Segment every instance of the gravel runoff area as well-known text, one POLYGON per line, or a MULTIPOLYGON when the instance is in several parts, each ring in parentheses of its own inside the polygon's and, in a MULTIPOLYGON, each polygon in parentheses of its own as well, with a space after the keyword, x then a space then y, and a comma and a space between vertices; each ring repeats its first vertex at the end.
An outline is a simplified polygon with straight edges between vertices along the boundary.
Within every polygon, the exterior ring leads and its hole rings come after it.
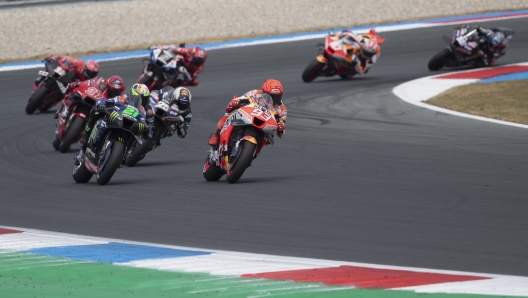
POLYGON ((77 55, 93 53, 140 49, 152 44, 185 42, 190 43, 228 40, 243 37, 251 37, 364 25, 495 11, 514 10, 528 8, 528 0, 397 0, 379 0, 375 1, 357 0, 327 0, 323 2, 314 0, 194 0, 190 1, 174 0, 132 0, 115 2, 84 2, 77 4, 71 4, 15 9, 0 10, 0 62, 18 61, 26 59, 40 58, 51 53, 77 55))

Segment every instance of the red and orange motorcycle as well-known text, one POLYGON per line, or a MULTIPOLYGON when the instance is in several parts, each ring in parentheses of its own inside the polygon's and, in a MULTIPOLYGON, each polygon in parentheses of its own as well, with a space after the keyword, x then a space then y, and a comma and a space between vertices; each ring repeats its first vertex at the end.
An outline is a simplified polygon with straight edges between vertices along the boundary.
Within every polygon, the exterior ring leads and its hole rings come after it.
POLYGON ((273 137, 277 130, 280 119, 275 114, 270 103, 260 104, 251 101, 250 104, 239 108, 230 114, 220 132, 219 145, 215 147, 211 147, 208 153, 203 169, 204 178, 208 181, 218 181, 224 174, 228 183, 236 183, 240 178, 246 169, 258 155, 264 145, 269 144, 273 145, 273 137))
MULTIPOLYGON (((356 74, 355 68, 350 66, 352 65, 346 61, 347 55, 347 50, 351 49, 348 43, 355 42, 352 40, 347 40, 348 37, 339 40, 339 35, 332 32, 326 37, 324 46, 322 43, 317 44, 319 51, 318 56, 305 69, 302 74, 302 80, 305 82, 310 82, 319 77, 329 77, 338 75, 343 79, 350 78, 356 74)), ((378 36, 374 30, 370 30, 368 34, 362 34, 362 36, 371 39, 375 39, 378 44, 382 44, 385 40, 378 36)))
POLYGON ((58 114, 56 125, 57 126, 56 137, 53 143, 53 147, 57 150, 63 153, 67 152, 72 144, 80 139, 81 135, 90 115, 90 112, 98 99, 107 98, 105 90, 105 79, 97 77, 80 83, 77 87, 69 91, 64 98, 62 107, 58 114))

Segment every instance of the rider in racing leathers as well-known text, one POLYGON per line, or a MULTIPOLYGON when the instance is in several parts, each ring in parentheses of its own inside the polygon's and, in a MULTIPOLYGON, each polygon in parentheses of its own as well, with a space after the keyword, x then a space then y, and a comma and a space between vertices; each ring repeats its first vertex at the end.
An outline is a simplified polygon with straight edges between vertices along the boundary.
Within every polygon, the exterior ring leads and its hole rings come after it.
MULTIPOLYGON (((73 66, 76 71, 76 76, 72 81, 83 81, 91 79, 95 77, 99 72, 100 67, 98 63, 92 60, 84 61, 73 57, 65 56, 60 57, 53 54, 49 56, 50 59, 57 60, 63 69, 68 69, 73 66)), ((40 76, 35 82, 35 87, 41 82, 44 77, 40 76)))
POLYGON ((150 93, 150 97, 157 102, 165 98, 167 102, 171 102, 170 110, 166 113, 171 116, 178 116, 179 120, 177 124, 171 124, 171 130, 167 130, 166 135, 161 137, 172 136, 175 131, 180 138, 184 138, 187 133, 189 125, 192 119, 191 102, 192 96, 189 90, 184 87, 179 87, 175 89, 170 86, 166 86, 159 90, 155 90, 150 93))
POLYGON ((368 34, 362 34, 360 35, 356 34, 350 30, 343 30, 340 34, 335 34, 335 38, 341 40, 347 52, 346 60, 355 71, 355 74, 350 74, 349 77, 357 74, 361 75, 367 73, 376 62, 380 55, 380 48, 378 41, 382 42, 384 40, 375 34, 375 31, 371 30, 368 34))
POLYGON ((76 82, 70 85, 67 93, 66 93, 61 106, 54 115, 53 118, 58 119, 59 114, 63 113, 63 117, 66 117, 71 104, 74 99, 70 97, 71 92, 75 89, 83 85, 88 86, 93 86, 102 92, 103 92, 99 97, 93 99, 106 98, 111 98, 119 95, 123 93, 124 89, 124 82, 122 78, 118 76, 112 76, 107 79, 100 77, 96 77, 92 79, 80 82, 76 82))
MULTIPOLYGON (((165 45, 155 46, 155 45, 150 47, 151 50, 158 48, 169 51, 172 55, 179 55, 183 56, 182 65, 170 64, 166 67, 170 74, 177 74, 176 70, 183 74, 184 78, 180 85, 187 86, 198 86, 198 75, 203 71, 204 67, 204 63, 207 58, 207 52, 203 50, 198 47, 192 48, 179 47, 175 45, 165 45)), ((177 87, 177 84, 173 84, 173 87, 177 87)))
POLYGON ((230 102, 226 108, 226 113, 220 120, 217 125, 216 131, 211 136, 209 140, 209 145, 214 146, 218 145, 220 132, 224 125, 230 113, 231 113, 240 107, 248 104, 252 102, 259 102, 264 101, 273 104, 273 112, 278 120, 278 125, 277 133, 278 137, 283 138, 285 131, 285 123, 287 116, 287 111, 285 106, 282 101, 283 87, 280 81, 272 79, 268 79, 263 83, 262 88, 249 91, 239 97, 235 96, 230 102))
POLYGON ((146 118, 145 116, 146 128, 140 125, 138 133, 142 133, 146 140, 152 138, 154 132, 151 128, 151 124, 153 123, 153 115, 152 108, 149 103, 149 89, 143 84, 134 84, 127 94, 122 94, 112 98, 107 99, 99 99, 96 104, 90 115, 89 120, 83 132, 82 138, 80 143, 84 152, 92 129, 96 122, 101 118, 105 116, 106 108, 113 106, 118 102, 131 105, 137 108, 142 112, 145 112, 146 118))
POLYGON ((476 27, 471 27, 467 25, 462 27, 465 28, 467 33, 456 38, 455 43, 467 50, 469 55, 476 55, 482 59, 475 63, 476 66, 482 66, 493 65, 497 59, 503 56, 506 52, 508 41, 504 33, 498 32, 478 26, 476 27), (482 47, 474 46, 472 47, 468 45, 471 42, 478 42, 482 37, 486 43, 486 45, 482 47))

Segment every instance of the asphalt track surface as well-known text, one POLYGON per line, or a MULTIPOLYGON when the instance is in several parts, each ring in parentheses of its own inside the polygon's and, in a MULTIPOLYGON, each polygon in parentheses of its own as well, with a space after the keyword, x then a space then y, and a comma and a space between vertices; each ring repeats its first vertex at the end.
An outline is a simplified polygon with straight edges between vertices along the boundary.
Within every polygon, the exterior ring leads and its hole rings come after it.
MULTIPOLYGON (((381 58, 369 74, 346 81, 336 78, 320 79, 308 84, 301 81, 301 72, 316 55, 316 45, 321 39, 210 51, 199 86, 193 89, 193 118, 187 138, 168 138, 133 169, 125 167, 118 170, 108 185, 100 186, 93 180, 87 184, 76 184, 71 176, 75 149, 63 155, 52 148, 55 125, 51 114, 25 115, 24 109, 37 69, 0 73, 0 169, 0 224, 4 225, 183 246, 324 259, 520 275, 528 275, 528 139, 526 130, 453 116, 417 107, 403 102, 392 93, 392 88, 400 83, 432 74, 426 68, 428 60, 444 46, 441 36, 451 34, 453 25, 386 33, 381 58), (266 78, 276 78, 283 82, 289 115, 285 137, 266 147, 238 183, 206 182, 201 172, 208 148, 207 141, 232 96, 259 87, 266 78)), ((527 18, 484 23, 488 26, 512 27, 517 30, 508 53, 498 64, 525 62, 528 43, 527 18)), ((119 74, 130 86, 138 77, 143 66, 139 59, 101 63, 103 76, 119 74)))

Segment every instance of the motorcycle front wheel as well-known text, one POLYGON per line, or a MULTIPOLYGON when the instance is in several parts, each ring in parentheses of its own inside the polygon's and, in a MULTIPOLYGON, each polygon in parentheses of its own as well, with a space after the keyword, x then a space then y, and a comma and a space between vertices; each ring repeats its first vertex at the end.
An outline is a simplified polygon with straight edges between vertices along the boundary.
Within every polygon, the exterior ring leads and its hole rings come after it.
POLYGON ((447 59, 451 53, 450 49, 445 48, 440 51, 434 56, 429 60, 428 66, 429 70, 434 71, 438 70, 445 66, 447 59))
POLYGON ((218 181, 223 175, 221 172, 220 168, 215 165, 210 163, 210 156, 208 155, 205 162, 203 169, 203 175, 207 182, 208 181, 218 181))
POLYGON ((230 183, 235 183, 239 180, 246 169, 251 163, 253 159, 253 155, 255 151, 256 145, 248 141, 244 141, 240 144, 242 147, 234 161, 232 161, 229 169, 226 175, 226 180, 230 183))
POLYGON ((42 85, 37 88, 30 97, 26 106, 25 110, 27 114, 31 114, 44 103, 48 89, 43 83, 42 85))
POLYGON ((302 74, 302 80, 305 82, 310 82, 314 80, 314 79, 318 77, 321 71, 325 66, 326 64, 320 62, 316 59, 315 59, 308 65, 302 74))
POLYGON ((112 150, 108 155, 107 153, 105 160, 102 161, 100 165, 99 170, 96 175, 97 181, 98 184, 103 185, 107 184, 110 180, 117 169, 120 165, 122 160, 125 147, 123 143, 119 141, 115 141, 107 150, 112 150))

